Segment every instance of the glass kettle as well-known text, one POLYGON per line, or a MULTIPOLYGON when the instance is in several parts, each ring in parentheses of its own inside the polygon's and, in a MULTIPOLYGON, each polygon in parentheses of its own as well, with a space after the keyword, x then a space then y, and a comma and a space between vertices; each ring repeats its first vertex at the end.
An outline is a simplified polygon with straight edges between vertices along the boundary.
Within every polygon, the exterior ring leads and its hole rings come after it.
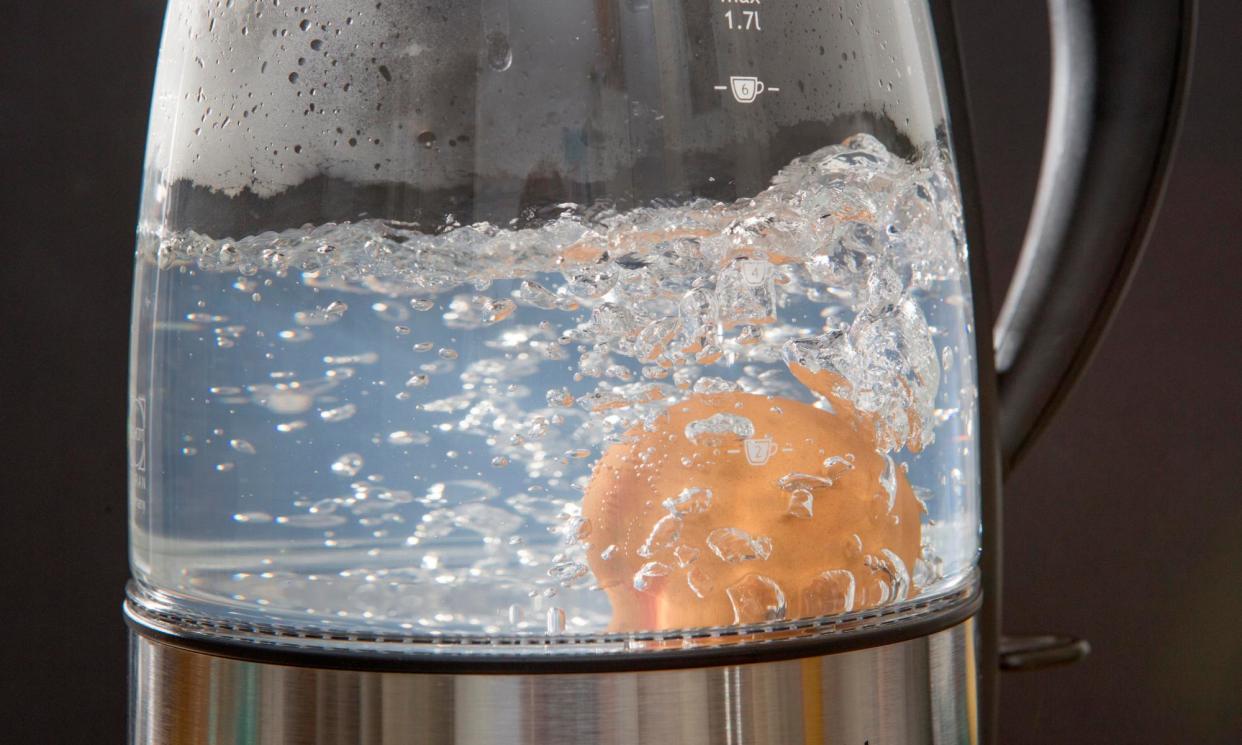
POLYGON ((135 634, 134 742, 295 742, 865 742, 986 741, 995 668, 1066 653, 1064 643, 1006 654, 999 639, 999 477, 1066 389, 1116 302, 1158 196, 1184 75, 1186 12, 1178 2, 1051 2, 1056 65, 1045 170, 1020 270, 1000 318, 997 389, 967 123, 949 2, 914 0, 812 3, 741 0, 330 2, 171 0, 165 24, 150 129, 138 240, 131 373, 131 582, 125 611, 135 634), (1136 32, 1150 38, 1139 63, 1123 52, 1136 32))

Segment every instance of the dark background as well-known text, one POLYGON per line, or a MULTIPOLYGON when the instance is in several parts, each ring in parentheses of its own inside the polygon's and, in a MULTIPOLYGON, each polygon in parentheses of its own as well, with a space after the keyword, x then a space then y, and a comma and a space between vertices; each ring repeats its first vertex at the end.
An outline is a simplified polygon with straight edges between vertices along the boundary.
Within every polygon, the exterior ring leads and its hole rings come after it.
MULTIPOLYGON (((1188 114, 1162 211, 1132 289, 1097 356, 1054 422, 1011 478, 1006 495, 1006 624, 1010 632, 1065 631, 1090 638, 1095 652, 1078 666, 1004 677, 1001 732, 1006 743, 1242 743, 1242 411, 1237 375, 1242 369, 1242 282, 1242 77, 1242 2, 1204 0, 1188 114)), ((150 90, 162 11, 159 0, 6 2, 6 42, 0 46, 0 467, 0 721, 5 743, 122 743, 124 736, 127 662, 120 603, 125 579, 125 397, 132 244, 150 90)), ((961 0, 967 83, 971 93, 994 287, 1004 287, 1021 239, 1040 161, 1048 82, 1047 19, 1041 3, 1028 0, 961 0)))

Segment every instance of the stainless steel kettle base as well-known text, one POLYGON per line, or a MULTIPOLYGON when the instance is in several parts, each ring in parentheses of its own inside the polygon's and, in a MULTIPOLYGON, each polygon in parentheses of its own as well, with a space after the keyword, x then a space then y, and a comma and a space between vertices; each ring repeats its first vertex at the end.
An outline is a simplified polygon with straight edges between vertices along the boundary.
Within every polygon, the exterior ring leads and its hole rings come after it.
POLYGON ((516 666, 512 674, 437 674, 361 671, 280 665, 219 657, 132 633, 131 741, 135 744, 222 745, 429 745, 685 743, 707 745, 821 743, 836 745, 909 745, 976 742, 975 625, 973 617, 948 629, 907 641, 819 657, 728 666, 591 674, 522 673, 516 666))

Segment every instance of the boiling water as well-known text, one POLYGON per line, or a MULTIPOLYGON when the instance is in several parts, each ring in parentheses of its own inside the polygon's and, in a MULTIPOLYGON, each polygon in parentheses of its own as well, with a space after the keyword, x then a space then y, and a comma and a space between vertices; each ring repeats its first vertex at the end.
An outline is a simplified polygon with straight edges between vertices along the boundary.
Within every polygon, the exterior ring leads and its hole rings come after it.
MULTIPOLYGON (((140 306, 136 356, 141 432, 136 434, 134 558, 136 577, 191 610, 306 625, 410 632, 600 632, 610 623, 610 603, 591 572, 588 554, 618 550, 594 543, 581 501, 600 455, 680 401, 732 390, 832 407, 794 377, 791 368, 833 372, 842 382, 835 392, 874 421, 874 446, 903 470, 923 505, 923 552, 890 602, 959 585, 974 564, 977 542, 971 309, 954 176, 938 152, 908 162, 892 156, 872 137, 861 135, 788 164, 757 196, 727 205, 703 200, 622 211, 572 205, 510 225, 447 225, 433 233, 381 219, 325 225, 232 239, 150 230, 140 240, 140 306)), ((747 436, 748 420, 724 412, 685 429, 747 436)), ((762 554, 765 546, 738 526, 726 539, 762 554)))

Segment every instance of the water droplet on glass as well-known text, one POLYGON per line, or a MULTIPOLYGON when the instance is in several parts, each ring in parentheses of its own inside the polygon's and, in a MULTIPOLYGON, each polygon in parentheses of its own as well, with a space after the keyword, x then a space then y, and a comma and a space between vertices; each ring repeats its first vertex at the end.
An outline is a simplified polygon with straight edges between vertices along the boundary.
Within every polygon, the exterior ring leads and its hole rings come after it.
POLYGON ((487 34, 486 40, 488 65, 495 71, 505 71, 512 65, 512 52, 510 44, 506 35, 498 31, 494 31, 487 34))

